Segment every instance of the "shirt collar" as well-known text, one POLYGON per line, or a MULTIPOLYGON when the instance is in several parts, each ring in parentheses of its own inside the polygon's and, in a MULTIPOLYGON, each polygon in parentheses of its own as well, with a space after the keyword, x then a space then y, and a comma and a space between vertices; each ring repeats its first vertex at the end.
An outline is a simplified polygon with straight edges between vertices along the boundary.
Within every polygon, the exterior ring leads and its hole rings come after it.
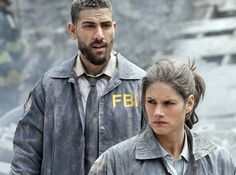
POLYGON ((189 161, 189 155, 190 157, 189 153, 189 149, 187 135, 185 131, 185 141, 183 149, 180 156, 184 157, 186 161, 189 161))
MULTIPOLYGON (((114 73, 116 69, 116 56, 112 53, 111 52, 111 56, 109 60, 107 65, 104 68, 102 72, 97 76, 101 76, 99 75, 104 74, 111 78, 114 73)), ((85 73, 87 74, 82 63, 80 58, 80 54, 79 53, 76 59, 76 63, 74 69, 75 72, 78 77, 84 74, 85 73)))
MULTIPOLYGON (((186 161, 189 161, 189 152, 188 141, 186 132, 185 131, 184 142, 184 146, 181 153, 179 157, 183 157, 186 161)), ((163 157, 168 157, 170 156, 171 158, 171 155, 167 152, 165 150, 161 145, 159 142, 157 142, 161 149, 161 150, 163 157)))

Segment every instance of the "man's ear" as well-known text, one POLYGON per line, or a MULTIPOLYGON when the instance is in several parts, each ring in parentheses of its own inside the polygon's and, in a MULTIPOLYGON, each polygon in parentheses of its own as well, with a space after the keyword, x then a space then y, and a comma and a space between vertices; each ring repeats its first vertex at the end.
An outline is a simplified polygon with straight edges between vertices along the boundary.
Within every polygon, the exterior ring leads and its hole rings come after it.
POLYGON ((117 23, 116 21, 115 21, 113 21, 113 26, 116 31, 117 23))
POLYGON ((115 36, 117 25, 116 21, 113 21, 114 32, 113 37, 115 37, 115 36))
POLYGON ((77 30, 76 29, 76 25, 72 23, 68 23, 67 25, 67 29, 69 34, 71 38, 75 40, 76 39, 78 38, 77 30))

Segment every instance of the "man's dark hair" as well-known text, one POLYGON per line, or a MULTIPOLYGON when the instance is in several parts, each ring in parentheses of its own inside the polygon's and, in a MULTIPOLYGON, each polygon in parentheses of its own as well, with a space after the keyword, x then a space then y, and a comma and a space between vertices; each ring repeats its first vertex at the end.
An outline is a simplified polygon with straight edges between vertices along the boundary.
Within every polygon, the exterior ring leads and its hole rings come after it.
POLYGON ((102 8, 110 8, 108 9, 112 10, 112 6, 110 0, 73 0, 71 7, 71 19, 73 24, 75 24, 78 18, 80 11, 81 11, 85 9, 102 8))

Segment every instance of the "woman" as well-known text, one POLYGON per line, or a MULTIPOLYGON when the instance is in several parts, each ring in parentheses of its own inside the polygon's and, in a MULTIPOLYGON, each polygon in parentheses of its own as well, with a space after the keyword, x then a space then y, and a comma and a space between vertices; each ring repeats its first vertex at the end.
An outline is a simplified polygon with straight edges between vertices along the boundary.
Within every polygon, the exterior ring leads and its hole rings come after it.
POLYGON ((199 103, 200 99, 204 97, 205 87, 204 80, 195 72, 196 64, 187 65, 178 61, 164 59, 158 61, 148 70, 146 75, 142 80, 142 106, 148 120, 148 126, 136 136, 110 148, 105 153, 100 156, 91 169, 89 175, 169 175, 236 175, 236 167, 234 162, 227 152, 207 140, 199 135, 190 131, 194 125, 198 120, 195 110, 199 103))

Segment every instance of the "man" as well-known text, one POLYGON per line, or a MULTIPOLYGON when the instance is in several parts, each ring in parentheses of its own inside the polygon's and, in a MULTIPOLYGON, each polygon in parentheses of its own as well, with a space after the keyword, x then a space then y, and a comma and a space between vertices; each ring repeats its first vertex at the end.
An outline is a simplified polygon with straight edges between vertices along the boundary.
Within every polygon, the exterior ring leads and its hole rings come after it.
POLYGON ((113 145, 130 137, 136 134, 142 126, 141 107, 138 99, 139 87, 139 81, 145 72, 127 60, 118 53, 112 50, 112 46, 115 33, 116 24, 112 19, 112 8, 109 0, 73 0, 71 10, 72 23, 68 23, 68 30, 72 38, 77 40, 78 46, 80 53, 73 58, 67 61, 44 74, 33 89, 25 106, 25 114, 22 120, 20 120, 15 133, 14 140, 14 156, 11 168, 11 174, 25 174, 80 175, 87 174, 92 164, 99 155, 113 145), (96 92, 92 99, 91 104, 90 91, 96 92), (88 81, 95 78, 97 82, 93 84, 88 81))

